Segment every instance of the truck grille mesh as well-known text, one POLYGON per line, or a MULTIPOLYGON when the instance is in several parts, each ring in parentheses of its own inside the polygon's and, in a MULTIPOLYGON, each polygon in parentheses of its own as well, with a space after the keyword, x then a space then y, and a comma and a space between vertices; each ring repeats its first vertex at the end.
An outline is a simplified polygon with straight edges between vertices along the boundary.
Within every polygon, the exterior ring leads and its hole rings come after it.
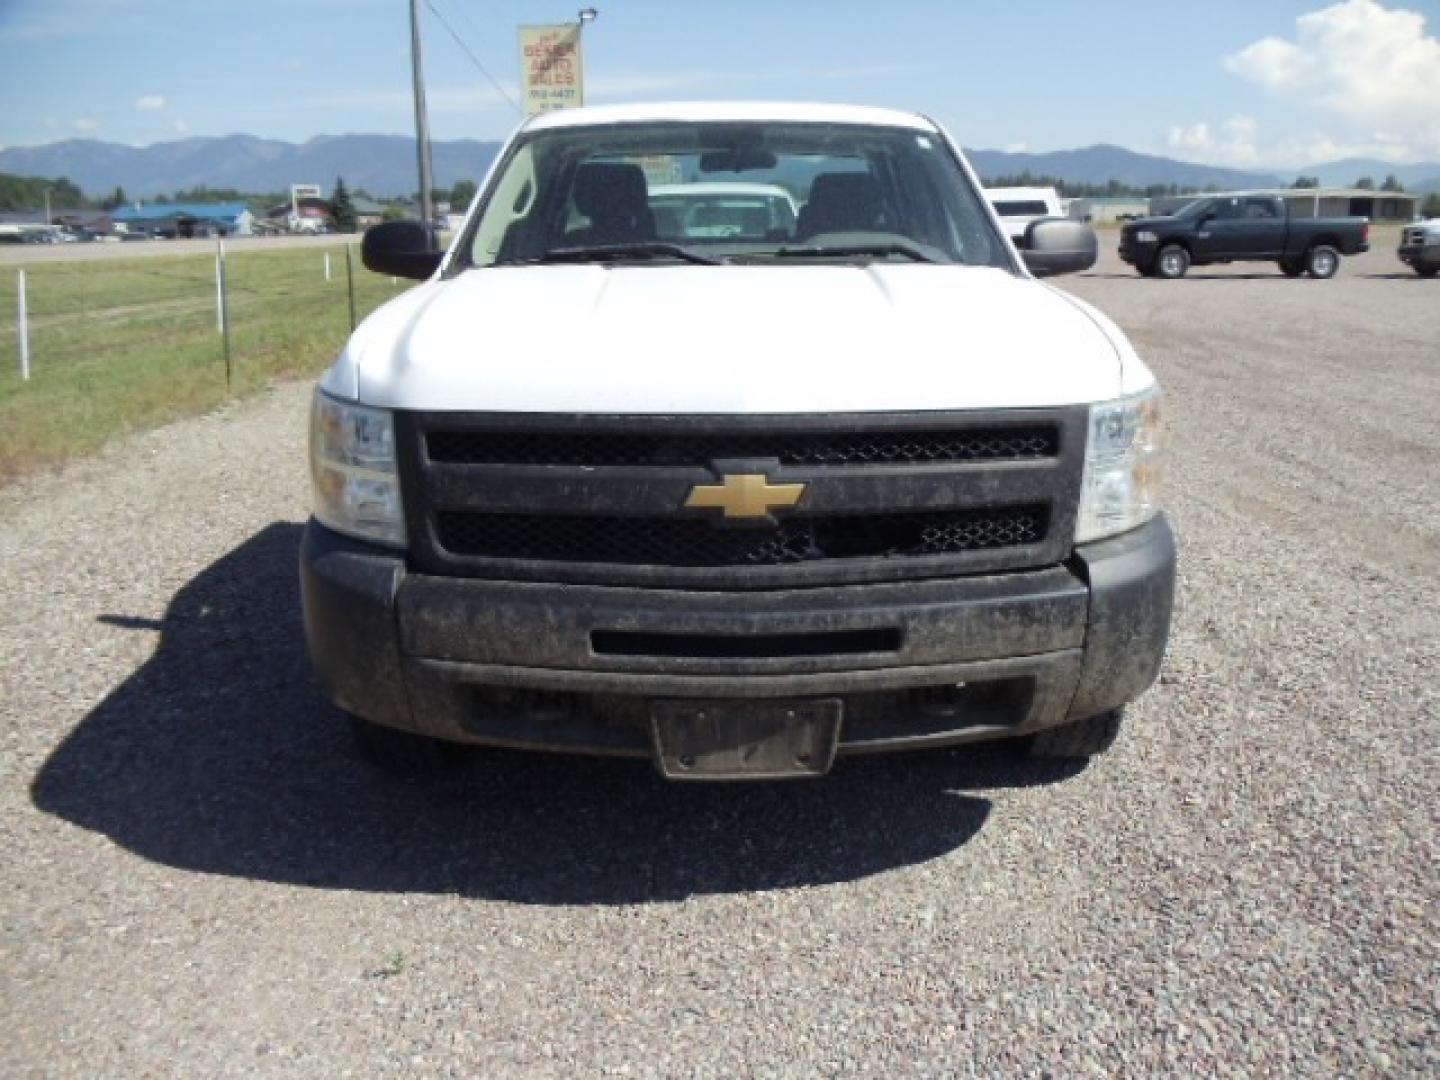
POLYGON ((782 465, 827 466, 882 464, 940 464, 954 462, 1039 459, 1057 456, 1060 436, 1055 426, 1040 424, 957 430, 743 433, 548 432, 484 430, 431 430, 426 437, 429 460, 440 463, 542 465, 581 467, 632 466, 708 466, 712 461, 730 459, 778 459, 782 465))
POLYGON ((464 556, 610 564, 703 567, 784 565, 821 559, 939 555, 1039 543, 1046 535, 1047 509, 1043 504, 1014 507, 866 516, 809 516, 782 519, 777 527, 756 529, 719 529, 707 518, 657 518, 495 514, 464 511, 440 511, 435 515, 438 544, 453 554, 464 556))

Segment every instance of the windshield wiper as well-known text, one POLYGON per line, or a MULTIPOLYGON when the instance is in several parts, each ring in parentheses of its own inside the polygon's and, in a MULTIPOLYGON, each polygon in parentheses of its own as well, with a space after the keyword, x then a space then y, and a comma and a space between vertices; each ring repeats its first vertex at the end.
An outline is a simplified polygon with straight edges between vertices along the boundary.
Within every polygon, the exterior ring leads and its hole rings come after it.
POLYGON ((701 265, 720 265, 722 261, 679 245, 661 242, 639 242, 633 243, 560 247, 549 249, 536 259, 524 260, 537 263, 600 262, 611 260, 670 258, 701 265))
POLYGON ((920 262, 937 263, 941 261, 917 245, 895 241, 888 241, 872 244, 847 244, 831 246, 783 246, 772 252, 776 258, 791 257, 801 258, 806 257, 822 258, 827 257, 901 255, 920 262))

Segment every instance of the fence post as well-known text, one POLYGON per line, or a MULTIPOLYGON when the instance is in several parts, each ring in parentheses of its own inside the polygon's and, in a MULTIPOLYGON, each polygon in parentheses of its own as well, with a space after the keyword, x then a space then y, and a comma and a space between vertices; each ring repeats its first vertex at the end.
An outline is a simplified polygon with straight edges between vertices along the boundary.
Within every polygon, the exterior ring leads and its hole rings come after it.
POLYGON ((217 333, 224 335, 226 329, 225 324, 223 273, 223 242, 217 235, 217 249, 215 257, 216 316, 217 320, 217 333))
POLYGON ((222 340, 227 392, 232 388, 232 367, 230 321, 228 315, 228 295, 226 279, 225 251, 223 240, 217 237, 217 295, 218 315, 222 340))
POLYGON ((26 274, 24 269, 17 271, 17 324, 20 372, 22 380, 28 380, 30 376, 30 369, 26 285, 26 274))
POLYGON ((324 272, 325 280, 328 284, 332 279, 331 272, 331 265, 330 254, 328 251, 324 253, 324 272))
POLYGON ((356 312, 353 267, 353 245, 346 243, 345 248, 347 283, 349 308, 350 330, 354 331, 356 324, 356 312))

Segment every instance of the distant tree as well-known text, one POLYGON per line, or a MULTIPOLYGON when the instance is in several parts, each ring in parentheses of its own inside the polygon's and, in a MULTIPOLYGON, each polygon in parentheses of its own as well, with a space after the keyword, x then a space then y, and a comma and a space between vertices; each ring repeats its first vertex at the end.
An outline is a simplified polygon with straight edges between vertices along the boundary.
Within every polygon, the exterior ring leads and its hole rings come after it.
POLYGON ((395 204, 391 204, 384 207, 382 213, 382 220, 388 222, 406 220, 408 216, 407 212, 402 206, 395 204))
POLYGON ((1373 178, 1369 176, 1363 176, 1356 180, 1354 185, 1356 189, 1363 190, 1374 190, 1375 186, 1373 178))
POLYGON ((126 205, 127 199, 123 187, 117 185, 111 195, 106 197, 100 204, 102 209, 113 210, 126 205))
POLYGON ((1387 175, 1381 186, 1381 190, 1387 192, 1404 192, 1404 187, 1396 175, 1392 173, 1387 175))
POLYGON ((1425 218, 1440 218, 1440 192, 1435 192, 1430 194, 1426 199, 1420 211, 1425 218))
POLYGON ((1292 185, 1292 189, 1315 189, 1321 186, 1318 178, 1309 176, 1298 176, 1292 185))
POLYGON ((354 233, 357 228, 356 212, 349 192, 344 185, 343 178, 337 177, 336 182, 330 203, 331 214, 334 219, 337 231, 344 233, 354 233))
POLYGON ((477 186, 473 180, 463 179, 455 183, 448 196, 454 210, 459 211, 468 208, 477 191, 477 186))

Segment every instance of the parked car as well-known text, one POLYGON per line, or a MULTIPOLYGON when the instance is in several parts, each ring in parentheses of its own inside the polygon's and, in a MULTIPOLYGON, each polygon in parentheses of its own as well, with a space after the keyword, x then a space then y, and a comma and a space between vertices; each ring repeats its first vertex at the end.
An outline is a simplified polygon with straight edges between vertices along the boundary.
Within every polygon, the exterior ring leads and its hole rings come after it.
POLYGON ((1433 277, 1440 272, 1440 217, 1408 226, 1403 229, 1397 254, 1400 260, 1410 266, 1422 277, 1433 277))
POLYGON ((774 233, 785 238, 793 231, 799 211, 788 190, 778 185, 731 182, 696 183, 660 185, 649 188, 649 203, 656 220, 656 236, 681 240, 708 238, 740 238, 762 240, 774 233))
POLYGON ((1054 187, 1010 187, 985 189, 985 195, 994 207, 1005 230, 1017 247, 1024 246, 1026 230, 1032 222, 1049 218, 1062 218, 1066 215, 1057 191, 1054 187))
POLYGON ((1342 256, 1368 251, 1368 218, 1306 218, 1289 215, 1286 200, 1277 196, 1243 195, 1200 198, 1181 208, 1173 216, 1142 218, 1122 227, 1119 255, 1142 275, 1173 279, 1183 277, 1191 266, 1242 261, 1276 261, 1284 275, 1295 277, 1307 273, 1316 278, 1329 278, 1337 272, 1342 256))
POLYGON ((1122 708, 1156 679, 1168 634, 1177 555, 1158 501, 1158 384, 1119 329, 1087 304, 1034 278, 1094 265, 1096 234, 1079 221, 1032 222, 1023 260, 1002 236, 958 147, 931 119, 874 108, 709 103, 569 109, 529 118, 507 144, 447 254, 420 222, 378 224, 365 234, 361 257, 372 271, 424 280, 368 316, 321 379, 313 400, 310 459, 315 508, 300 553, 305 630, 319 679, 376 760, 402 770, 445 761, 444 742, 644 757, 673 779, 751 779, 821 775, 836 756, 1012 738, 1040 756, 1083 757, 1106 750, 1120 729, 1122 708), (792 230, 784 238, 702 235, 685 242, 658 237, 643 163, 662 154, 685 171, 769 185, 802 174, 813 178, 792 230))

